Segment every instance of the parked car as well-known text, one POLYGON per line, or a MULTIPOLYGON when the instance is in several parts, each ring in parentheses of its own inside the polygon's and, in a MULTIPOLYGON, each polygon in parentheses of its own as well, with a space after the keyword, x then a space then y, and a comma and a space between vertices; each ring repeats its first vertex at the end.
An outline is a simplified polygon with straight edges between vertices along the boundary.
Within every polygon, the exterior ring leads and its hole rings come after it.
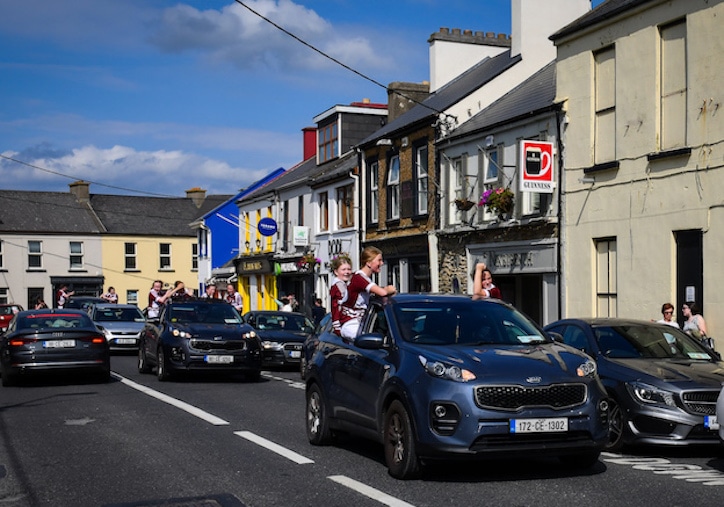
POLYGON ((716 410, 716 418, 715 425, 718 426, 718 430, 719 438, 724 442, 724 383, 717 399, 716 410))
POLYGON ((301 380, 305 380, 309 361, 319 341, 319 334, 332 332, 332 322, 331 313, 327 313, 316 326, 314 333, 308 335, 303 344, 302 352, 300 360, 300 372, 301 380))
POLYGON ((107 303, 107 301, 103 299, 98 297, 86 296, 72 296, 69 301, 64 304, 64 309, 79 309, 85 311, 87 311, 90 306, 94 304, 107 303))
POLYGON ((23 311, 23 307, 20 305, 12 303, 5 304, 0 304, 0 332, 4 332, 7 328, 9 323, 15 314, 21 311, 23 311))
POLYGON ((302 313, 279 311, 251 311, 243 315, 244 320, 254 328, 262 342, 262 348, 263 366, 268 367, 284 367, 292 365, 296 366, 300 363, 304 341, 314 332, 314 324, 302 313))
POLYGON ((111 351, 135 351, 138 347, 141 332, 145 325, 146 320, 140 309, 136 305, 128 304, 99 303, 91 305, 88 309, 89 316, 103 332, 109 344, 111 351))
POLYGON ((108 343, 103 335, 86 313, 78 310, 52 309, 21 311, 12 319, 6 332, 0 338, 0 364, 2 368, 2 386, 11 386, 17 384, 19 377, 37 373, 64 374, 71 370, 86 371, 98 376, 99 381, 107 382, 110 378, 110 355, 108 343))
POLYGON ((647 321, 609 318, 590 318, 586 319, 566 319, 549 324, 545 330, 560 334, 565 343, 584 351, 596 360, 600 377, 611 398, 611 438, 606 448, 617 451, 626 444, 684 445, 717 443, 718 437, 712 426, 716 402, 724 377, 724 365, 711 350, 674 327, 647 321))
POLYGON ((169 300, 162 308, 159 318, 148 319, 141 333, 138 355, 138 371, 149 374, 155 365, 158 379, 164 381, 181 372, 216 372, 243 373, 251 381, 258 381, 261 373, 261 343, 253 328, 243 322, 238 312, 225 301, 213 299, 169 300))
POLYGON ((306 423, 308 440, 314 445, 327 444, 338 430, 381 442, 390 475, 400 479, 414 478, 421 471, 421 463, 436 459, 551 455, 579 468, 593 466, 608 438, 608 401, 597 375, 595 362, 583 352, 552 340, 533 322, 506 303, 496 300, 476 300, 463 295, 400 294, 372 304, 363 318, 358 335, 352 342, 327 331, 321 334, 307 369, 306 392, 306 423))

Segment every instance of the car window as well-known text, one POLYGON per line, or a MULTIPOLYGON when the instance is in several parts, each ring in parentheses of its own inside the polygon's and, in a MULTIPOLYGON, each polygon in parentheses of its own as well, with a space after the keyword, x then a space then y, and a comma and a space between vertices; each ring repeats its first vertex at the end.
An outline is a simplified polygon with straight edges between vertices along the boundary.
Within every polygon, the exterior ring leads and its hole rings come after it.
POLYGON ((394 308, 397 324, 403 339, 414 342, 435 345, 464 344, 498 344, 517 345, 550 341, 523 315, 507 306, 487 302, 470 300, 440 303, 434 302, 397 303, 394 308))
POLYGON ((587 351, 588 349, 588 343, 584 330, 577 326, 572 325, 570 326, 566 326, 562 329, 556 329, 557 332, 563 336, 564 343, 580 350, 587 351))
POLYGON ((84 327, 93 327, 92 321, 86 315, 68 314, 40 314, 36 313, 20 318, 17 324, 17 329, 68 329, 84 327))
POLYGON ((595 329, 595 336, 602 353, 607 357, 616 358, 673 358, 680 357, 684 358, 709 360, 713 357, 699 344, 684 333, 669 326, 625 325, 623 326, 603 326, 595 329))

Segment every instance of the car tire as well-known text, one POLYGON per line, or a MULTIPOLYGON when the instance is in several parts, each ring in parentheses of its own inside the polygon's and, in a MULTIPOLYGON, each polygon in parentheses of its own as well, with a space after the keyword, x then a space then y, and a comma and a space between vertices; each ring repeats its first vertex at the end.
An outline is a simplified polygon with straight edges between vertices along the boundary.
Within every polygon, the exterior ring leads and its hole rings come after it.
POLYGON ((140 342, 138 352, 138 369, 139 373, 145 374, 146 373, 150 373, 152 369, 150 365, 146 356, 145 347, 143 343, 140 342))
POLYGON ((567 467, 578 469, 586 469, 595 465, 599 461, 600 452, 596 451, 581 452, 583 453, 559 456, 559 460, 567 467))
POLYGON ((253 382, 255 383, 260 381, 261 377, 261 370, 259 369, 260 370, 255 370, 247 371, 245 374, 245 379, 249 382, 253 382))
POLYGON ((609 404, 609 440, 605 447, 605 451, 616 452, 621 450, 624 444, 624 436, 627 423, 626 417, 618 402, 614 399, 610 397, 609 404))
POLYGON ((159 381, 166 381, 170 379, 171 375, 168 366, 168 361, 166 358, 165 353, 162 346, 159 346, 157 354, 157 377, 159 381))
POLYGON ((2 383, 3 387, 12 387, 18 385, 18 375, 15 373, 11 373, 6 369, 2 371, 2 383))
POLYGON ((385 414, 383 432, 385 458, 389 473, 392 477, 403 480, 416 478, 419 474, 421 465, 416 452, 416 444, 409 415, 405 407, 399 400, 395 400, 390 405, 385 414))
POLYGON ((308 440, 311 444, 320 446, 329 444, 332 439, 332 434, 330 430, 326 404, 320 387, 315 383, 309 386, 306 395, 306 424, 308 440))

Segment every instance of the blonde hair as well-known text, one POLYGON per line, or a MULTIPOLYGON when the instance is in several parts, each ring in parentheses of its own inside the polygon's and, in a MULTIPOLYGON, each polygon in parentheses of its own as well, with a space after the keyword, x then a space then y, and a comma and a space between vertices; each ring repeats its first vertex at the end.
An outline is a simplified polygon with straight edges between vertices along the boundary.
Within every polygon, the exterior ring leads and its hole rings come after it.
POLYGON ((365 266, 369 262, 373 260, 377 255, 381 255, 382 251, 376 247, 372 246, 367 246, 362 250, 360 257, 360 265, 365 266))

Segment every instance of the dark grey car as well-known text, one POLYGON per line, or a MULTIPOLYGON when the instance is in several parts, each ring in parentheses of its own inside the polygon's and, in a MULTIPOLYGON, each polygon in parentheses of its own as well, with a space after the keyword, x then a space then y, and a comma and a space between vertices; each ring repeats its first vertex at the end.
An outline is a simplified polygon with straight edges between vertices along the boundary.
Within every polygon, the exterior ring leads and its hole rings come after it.
POLYGON ((678 329, 668 325, 638 320, 606 318, 588 318, 584 319, 566 319, 549 324, 545 329, 560 334, 565 343, 584 351, 596 359, 600 377, 612 399, 611 416, 611 438, 607 449, 618 450, 625 444, 681 445, 704 444, 718 444, 715 417, 716 402, 724 377, 724 365, 712 351, 678 329))

